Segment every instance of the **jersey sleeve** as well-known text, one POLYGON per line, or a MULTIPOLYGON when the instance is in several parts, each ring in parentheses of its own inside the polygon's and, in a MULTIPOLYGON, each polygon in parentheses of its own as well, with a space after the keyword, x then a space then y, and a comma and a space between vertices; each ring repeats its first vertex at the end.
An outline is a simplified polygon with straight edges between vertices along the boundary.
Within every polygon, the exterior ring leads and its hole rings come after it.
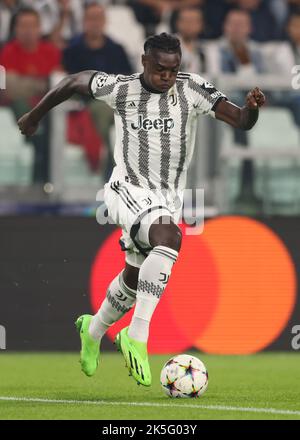
POLYGON ((106 102, 110 107, 114 108, 115 98, 116 94, 117 76, 115 75, 110 75, 104 72, 96 72, 91 78, 89 86, 90 93, 93 98, 99 100, 106 102))
POLYGON ((211 116, 215 117, 215 109, 218 102, 223 99, 227 100, 227 97, 212 84, 200 76, 196 74, 192 74, 189 80, 189 86, 192 95, 193 105, 195 109, 197 114, 207 114, 211 116))

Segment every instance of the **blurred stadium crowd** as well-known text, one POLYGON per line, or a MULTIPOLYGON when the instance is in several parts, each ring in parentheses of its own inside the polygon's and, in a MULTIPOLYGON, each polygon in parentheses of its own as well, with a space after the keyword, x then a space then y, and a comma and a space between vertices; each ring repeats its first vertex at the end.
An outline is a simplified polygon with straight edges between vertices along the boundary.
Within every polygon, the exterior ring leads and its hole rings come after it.
MULTIPOLYGON (((244 77, 262 74, 291 75, 292 66, 300 64, 300 0, 125 0, 121 1, 63 0, 0 0, 0 64, 6 68, 6 90, 1 91, 0 106, 10 107, 16 120, 31 108, 50 86, 50 78, 54 72, 73 73, 88 69, 100 70, 114 74, 128 74, 141 70, 140 59, 144 38, 153 33, 169 31, 177 34, 182 42, 183 56, 181 70, 198 73, 212 79, 223 73, 240 74, 244 77)), ((84 145, 90 169, 108 178, 112 167, 111 128, 113 124, 113 113, 103 102, 88 100, 84 105, 85 113, 69 115, 68 135, 73 142, 84 145)), ((32 182, 39 183, 49 182, 49 119, 45 118, 38 132, 30 141, 33 145, 34 155, 32 182)), ((300 128, 300 93, 292 90, 288 92, 269 93, 269 102, 289 109, 296 126, 300 128)), ((234 136, 239 144, 247 144, 246 133, 236 132, 234 136)), ((243 104, 244 90, 230 97, 237 104, 243 104)))

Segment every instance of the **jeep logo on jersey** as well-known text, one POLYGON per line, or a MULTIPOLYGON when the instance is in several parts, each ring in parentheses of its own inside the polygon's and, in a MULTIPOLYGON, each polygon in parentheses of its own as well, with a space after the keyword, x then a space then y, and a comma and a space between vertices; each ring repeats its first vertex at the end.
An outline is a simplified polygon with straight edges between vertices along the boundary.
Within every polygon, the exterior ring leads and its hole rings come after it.
POLYGON ((154 120, 152 120, 148 118, 143 119, 143 115, 139 115, 137 124, 132 123, 131 126, 134 130, 142 130, 149 131, 153 129, 167 133, 174 127, 174 120, 171 118, 158 118, 154 120))

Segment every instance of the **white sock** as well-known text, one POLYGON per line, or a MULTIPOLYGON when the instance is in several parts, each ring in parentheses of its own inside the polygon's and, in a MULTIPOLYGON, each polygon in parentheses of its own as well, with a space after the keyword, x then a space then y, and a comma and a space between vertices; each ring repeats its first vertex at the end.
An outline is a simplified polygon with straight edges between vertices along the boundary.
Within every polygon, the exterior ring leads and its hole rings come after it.
POLYGON ((122 317, 132 308, 136 300, 136 291, 125 285, 123 278, 123 271, 116 276, 107 289, 106 297, 102 303, 100 308, 96 314, 93 317, 90 323, 89 330, 89 334, 96 340, 100 340, 106 332, 108 328, 122 317))
POLYGON ((155 309, 159 302, 161 296, 168 282, 172 267, 176 260, 179 252, 165 246, 155 246, 141 266, 139 273, 139 277, 137 289, 136 304, 134 314, 128 330, 128 336, 136 340, 143 342, 147 342, 149 334, 149 327, 151 319, 155 309))

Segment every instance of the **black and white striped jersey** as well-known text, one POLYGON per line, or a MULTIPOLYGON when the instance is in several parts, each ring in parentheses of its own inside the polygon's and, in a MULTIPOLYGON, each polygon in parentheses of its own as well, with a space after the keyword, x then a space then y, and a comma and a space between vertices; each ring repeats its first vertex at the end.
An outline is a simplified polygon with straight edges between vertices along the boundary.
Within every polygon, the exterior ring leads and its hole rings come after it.
POLYGON ((130 76, 116 75, 109 75, 103 72, 98 72, 93 75, 90 84, 90 92, 95 99, 103 100, 115 110, 116 142, 114 155, 118 179, 122 177, 134 185, 153 190, 167 190, 179 192, 185 188, 187 170, 192 157, 195 140, 197 116, 201 114, 215 116, 214 110, 217 102, 227 97, 211 84, 197 74, 179 73, 175 84, 169 91, 162 93, 153 93, 146 88, 139 73, 130 76))

